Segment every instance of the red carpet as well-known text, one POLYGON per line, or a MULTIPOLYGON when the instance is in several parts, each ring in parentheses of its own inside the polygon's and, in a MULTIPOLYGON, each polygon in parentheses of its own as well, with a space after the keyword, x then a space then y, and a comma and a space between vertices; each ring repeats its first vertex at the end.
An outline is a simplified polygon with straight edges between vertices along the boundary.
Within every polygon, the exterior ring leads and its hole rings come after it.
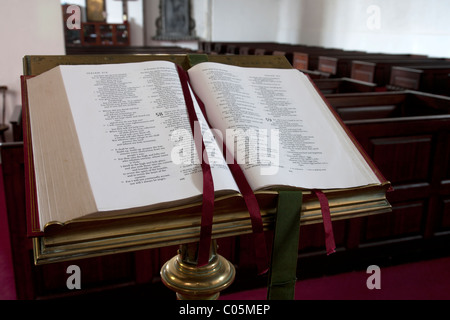
MULTIPOLYGON (((371 275, 364 272, 366 271, 346 273, 314 279, 298 281, 296 288, 295 300, 300 300, 450 300, 450 257, 427 261, 424 261, 383 268, 380 269, 381 289, 368 290, 366 282, 371 275)), ((228 295, 224 294, 220 299, 227 300, 262 300, 266 299, 267 290, 263 288, 228 295)))

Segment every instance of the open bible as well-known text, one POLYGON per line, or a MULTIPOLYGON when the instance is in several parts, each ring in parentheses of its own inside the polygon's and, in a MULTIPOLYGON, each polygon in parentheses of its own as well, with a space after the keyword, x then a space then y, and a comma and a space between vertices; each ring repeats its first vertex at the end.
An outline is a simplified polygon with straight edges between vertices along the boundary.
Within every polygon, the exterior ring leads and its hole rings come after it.
POLYGON ((286 189, 302 190, 301 224, 322 222, 322 212, 316 191, 328 198, 332 219, 341 219, 391 211, 385 195, 390 186, 316 89, 308 77, 276 57, 254 57, 199 56, 69 57, 65 56, 25 57, 25 75, 22 79, 28 234, 33 237, 35 264, 199 241, 200 222, 205 202, 205 167, 209 167, 213 184, 212 194, 214 221, 209 221, 209 234, 218 238, 254 232, 254 210, 247 202, 249 191, 257 201, 259 216, 257 235, 273 225, 279 191, 286 189), (191 59, 216 61, 200 63, 191 59), (241 173, 236 179, 236 166, 241 173))
POLYGON ((231 160, 238 162, 254 193, 293 188, 305 190, 320 189, 332 194, 357 190, 377 189, 379 194, 384 194, 389 184, 365 155, 307 77, 296 69, 249 68, 209 62, 201 63, 184 72, 189 79, 188 92, 182 88, 179 71, 175 63, 164 61, 147 62, 97 65, 62 65, 27 80, 27 116, 28 143, 32 145, 30 159, 34 176, 36 213, 32 229, 37 235, 51 225, 150 214, 169 208, 202 201, 202 176, 201 163, 206 158, 210 164, 216 199, 231 199, 241 197, 241 192, 227 165, 231 160), (187 94, 192 101, 198 120, 197 131, 191 128, 186 106, 187 94), (198 145, 204 142, 207 158, 199 157, 198 145))

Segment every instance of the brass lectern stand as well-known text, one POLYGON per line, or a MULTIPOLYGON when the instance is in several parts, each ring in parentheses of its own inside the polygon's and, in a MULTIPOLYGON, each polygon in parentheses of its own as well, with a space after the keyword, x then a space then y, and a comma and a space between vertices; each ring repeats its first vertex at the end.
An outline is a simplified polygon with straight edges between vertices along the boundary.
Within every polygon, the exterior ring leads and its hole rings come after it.
MULTIPOLYGON (((43 264, 160 247, 172 245, 180 245, 179 254, 165 264, 161 271, 162 280, 170 288, 176 292, 179 299, 216 299, 222 290, 229 286, 234 280, 235 272, 233 265, 217 253, 217 247, 215 239, 244 234, 252 232, 252 224, 243 199, 223 197, 216 199, 209 264, 202 267, 196 266, 197 245, 200 233, 201 203, 158 211, 148 215, 138 215, 127 218, 118 218, 105 221, 93 221, 87 229, 83 223, 72 222, 65 225, 53 225, 46 228, 43 236, 34 237, 33 241, 35 264, 43 264)), ((61 64, 95 64, 137 62, 153 60, 166 60, 174 62, 187 69, 200 60, 205 60, 242 66, 260 67, 291 68, 289 62, 283 56, 218 56, 190 55, 91 55, 87 56, 25 56, 24 61, 24 76, 37 75, 61 64)), ((333 220, 351 218, 390 211, 390 206, 385 195, 387 186, 360 188, 355 190, 328 193, 331 216, 333 220)), ((277 212, 277 192, 268 191, 255 194, 260 206, 264 229, 272 229, 277 212)), ((304 192, 300 224, 322 223, 321 209, 318 199, 310 192, 304 192)))

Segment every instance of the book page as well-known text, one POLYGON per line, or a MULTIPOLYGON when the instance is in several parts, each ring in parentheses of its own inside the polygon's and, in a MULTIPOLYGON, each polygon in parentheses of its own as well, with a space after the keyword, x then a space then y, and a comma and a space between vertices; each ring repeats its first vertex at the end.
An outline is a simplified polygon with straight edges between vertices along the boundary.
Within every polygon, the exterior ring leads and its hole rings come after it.
POLYGON ((245 68, 213 63, 200 63, 188 71, 194 89, 205 104, 207 115, 212 126, 220 130, 237 160, 241 165, 253 190, 279 185, 311 189, 314 188, 325 189, 346 188, 381 183, 305 75, 294 69, 245 68))
MULTIPOLYGON (((61 71, 91 186, 99 211, 114 210, 145 206, 198 196, 202 195, 202 172, 194 146, 183 94, 177 71, 173 63, 160 61, 104 65, 93 65, 61 66, 61 71)), ((217 165, 212 169, 216 190, 227 189, 238 190, 226 166, 217 165)))

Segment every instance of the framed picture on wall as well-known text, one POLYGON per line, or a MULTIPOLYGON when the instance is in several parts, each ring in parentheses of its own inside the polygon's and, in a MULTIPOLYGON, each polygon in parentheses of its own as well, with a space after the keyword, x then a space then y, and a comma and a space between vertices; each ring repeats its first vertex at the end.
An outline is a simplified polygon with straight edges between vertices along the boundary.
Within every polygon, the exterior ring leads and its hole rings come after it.
POLYGON ((193 38, 195 25, 195 21, 190 16, 190 0, 160 0, 160 16, 157 21, 157 35, 156 39, 169 40, 186 39, 193 38))
POLYGON ((87 21, 90 22, 106 22, 106 0, 86 0, 86 9, 87 21))

